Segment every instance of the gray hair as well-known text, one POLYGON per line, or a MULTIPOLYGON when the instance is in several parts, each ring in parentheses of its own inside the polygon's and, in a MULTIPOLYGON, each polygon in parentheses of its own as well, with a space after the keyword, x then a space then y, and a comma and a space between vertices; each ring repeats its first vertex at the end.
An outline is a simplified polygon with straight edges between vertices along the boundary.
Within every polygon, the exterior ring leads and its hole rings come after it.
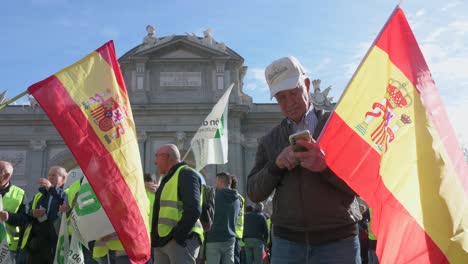
POLYGON ((161 149, 167 150, 167 152, 172 160, 178 163, 182 162, 181 161, 181 156, 179 150, 177 146, 173 144, 164 144, 158 149, 163 150, 161 149))
MULTIPOLYGON (((312 103, 312 95, 310 91, 310 86, 312 85, 310 82, 309 87, 309 91, 307 91, 307 87, 305 83, 305 79, 304 82, 300 83, 300 85, 296 88, 300 88, 304 90, 307 94, 307 96, 309 103, 312 103)), ((306 78, 310 80, 308 81, 311 82, 309 77, 306 78)))
POLYGON ((9 173, 11 175, 13 172, 13 167, 11 163, 7 161, 0 161, 0 163, 2 163, 4 167, 2 171, 2 175, 3 174, 9 173))
POLYGON ((61 175, 62 176, 64 177, 64 183, 67 179, 68 173, 65 168, 64 168, 60 166, 54 166, 50 167, 50 168, 48 172, 52 171, 53 170, 57 170, 61 175))

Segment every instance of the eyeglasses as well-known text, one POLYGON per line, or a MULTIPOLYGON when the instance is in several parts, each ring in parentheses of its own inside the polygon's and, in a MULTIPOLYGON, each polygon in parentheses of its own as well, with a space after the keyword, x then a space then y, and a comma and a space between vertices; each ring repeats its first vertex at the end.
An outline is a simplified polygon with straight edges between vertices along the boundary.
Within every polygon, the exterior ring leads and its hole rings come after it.
POLYGON ((170 155, 167 153, 157 153, 156 156, 166 155, 170 155))

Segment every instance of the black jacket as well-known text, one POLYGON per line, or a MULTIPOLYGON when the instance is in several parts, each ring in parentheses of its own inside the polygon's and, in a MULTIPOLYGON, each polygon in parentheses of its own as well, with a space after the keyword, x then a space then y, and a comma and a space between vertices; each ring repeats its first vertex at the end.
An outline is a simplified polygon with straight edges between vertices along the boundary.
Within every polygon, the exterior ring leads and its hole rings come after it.
MULTIPOLYGON (((278 168, 275 163, 276 159, 283 149, 289 145, 288 136, 293 133, 285 118, 281 124, 272 129, 267 135, 260 139, 255 160, 255 164, 248 177, 247 190, 249 198, 254 202, 260 202, 266 200, 274 191, 272 220, 274 234, 284 239, 301 243, 321 244, 346 238, 358 234, 356 223, 361 217, 354 191, 328 168, 322 172, 312 172, 299 166, 289 171, 285 169, 278 168)), ((317 139, 326 122, 330 112, 320 111, 315 110, 318 121, 317 127, 313 133, 313 138, 317 139)))
POLYGON ((253 212, 246 213, 244 216, 244 225, 243 238, 256 238, 262 240, 266 243, 268 239, 269 232, 266 218, 265 217, 261 212, 255 211, 251 211, 253 212))
POLYGON ((206 235, 207 239, 207 243, 216 242, 220 242, 235 241, 236 231, 237 218, 238 218, 241 205, 241 202, 239 198, 239 195, 236 190, 230 189, 224 188, 226 189, 217 190, 215 197, 215 212, 213 224, 210 230, 206 235))
POLYGON ((27 243, 26 250, 34 254, 42 251, 55 250, 58 238, 58 229, 60 224, 59 211, 60 205, 67 200, 67 194, 64 192, 63 187, 59 187, 52 186, 48 190, 43 187, 39 187, 39 191, 42 195, 34 208, 33 207, 34 196, 29 205, 29 211, 27 216, 28 220, 32 225, 32 228, 27 243), (40 208, 41 207, 46 208, 47 220, 41 222, 32 216, 32 210, 40 208))
POLYGON ((180 163, 173 166, 163 178, 159 187, 155 195, 155 201, 153 211, 153 220, 151 234, 152 247, 162 247, 168 243, 173 237, 178 244, 185 247, 185 240, 191 237, 192 233, 192 229, 199 218, 201 214, 200 198, 201 188, 201 180, 198 174, 193 169, 188 167, 184 168, 180 171, 178 185, 178 196, 183 205, 183 213, 181 219, 168 236, 164 237, 159 237, 157 227, 158 229, 158 219, 160 207, 159 203, 161 195, 166 183, 168 182, 179 167, 185 165, 184 163, 180 163))

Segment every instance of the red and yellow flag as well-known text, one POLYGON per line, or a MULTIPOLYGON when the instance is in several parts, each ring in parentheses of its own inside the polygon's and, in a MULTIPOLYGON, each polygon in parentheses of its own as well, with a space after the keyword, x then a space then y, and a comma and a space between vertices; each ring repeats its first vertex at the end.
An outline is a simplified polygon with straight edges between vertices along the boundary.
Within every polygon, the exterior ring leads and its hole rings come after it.
POLYGON ((110 41, 78 62, 40 82, 33 85, 28 88, 29 93, 33 95, 63 138, 86 176, 115 230, 129 257, 133 263, 144 263, 150 258, 150 243, 148 227, 148 211, 149 207, 144 186, 142 169, 134 121, 125 85, 115 53, 113 42, 110 41))
POLYGON ((468 174, 467 166, 430 72, 402 10, 397 7, 353 77, 330 119, 320 139, 320 144, 325 153, 328 166, 362 197, 373 209, 372 229, 377 238, 377 254, 382 263, 468 263, 468 223, 468 174))

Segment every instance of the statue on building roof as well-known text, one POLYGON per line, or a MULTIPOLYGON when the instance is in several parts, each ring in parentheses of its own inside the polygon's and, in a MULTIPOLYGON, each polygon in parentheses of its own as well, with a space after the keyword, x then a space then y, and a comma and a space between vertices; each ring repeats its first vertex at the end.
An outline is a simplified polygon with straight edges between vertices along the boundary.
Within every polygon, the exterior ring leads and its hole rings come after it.
POLYGON ((4 90, 0 95, 0 104, 1 104, 7 101, 8 100, 6 96, 8 90, 4 90))
POLYGON ((212 36, 212 30, 209 28, 204 31, 203 32, 204 36, 203 41, 204 44, 211 46, 211 45, 215 44, 214 38, 212 36))
POLYGON ((319 109, 324 109, 328 110, 333 109, 334 103, 333 105, 332 99, 333 101, 333 97, 328 97, 328 93, 329 93, 331 89, 331 85, 329 86, 322 92, 320 88, 321 83, 321 79, 316 79, 312 81, 312 82, 314 90, 311 94, 310 93, 312 101, 315 107, 319 109))
POLYGON ((34 112, 38 109, 40 108, 40 107, 35 98, 32 96, 28 94, 27 97, 27 99, 29 103, 29 105, 23 105, 23 110, 26 110, 25 107, 28 107, 28 109, 34 112))
POLYGON ((148 25, 146 26, 147 36, 144 37, 143 41, 143 45, 146 46, 152 46, 156 45, 157 41, 158 41, 155 35, 155 29, 152 25, 148 25))
POLYGON ((216 42, 212 35, 213 30, 209 28, 204 31, 203 32, 203 37, 199 37, 195 34, 194 33, 190 34, 186 33, 188 39, 194 42, 196 42, 209 47, 223 51, 223 52, 226 51, 226 45, 222 42, 220 43, 216 42))

